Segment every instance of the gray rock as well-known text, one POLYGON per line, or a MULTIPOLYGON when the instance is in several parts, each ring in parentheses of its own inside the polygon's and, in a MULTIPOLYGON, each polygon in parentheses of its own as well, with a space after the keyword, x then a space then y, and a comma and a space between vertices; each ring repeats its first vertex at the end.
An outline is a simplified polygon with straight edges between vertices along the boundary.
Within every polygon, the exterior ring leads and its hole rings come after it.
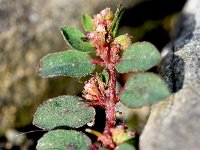
POLYGON ((179 92, 173 95, 166 100, 161 102, 158 104, 153 106, 152 111, 149 118, 144 130, 140 138, 140 149, 143 150, 187 150, 189 149, 194 150, 199 150, 200 143, 199 139, 200 139, 199 131, 200 127, 200 107, 199 98, 200 94, 199 91, 200 85, 199 87, 195 86, 191 86, 190 88, 180 90, 179 92))
POLYGON ((153 106, 151 113, 146 126, 140 138, 140 150, 190 150, 199 150, 200 144, 200 85, 200 8, 200 0, 188 0, 180 18, 180 20, 176 28, 175 27, 176 32, 173 40, 164 50, 168 52, 163 60, 161 64, 161 73, 163 77, 168 83, 172 91, 176 92, 165 100, 153 106))

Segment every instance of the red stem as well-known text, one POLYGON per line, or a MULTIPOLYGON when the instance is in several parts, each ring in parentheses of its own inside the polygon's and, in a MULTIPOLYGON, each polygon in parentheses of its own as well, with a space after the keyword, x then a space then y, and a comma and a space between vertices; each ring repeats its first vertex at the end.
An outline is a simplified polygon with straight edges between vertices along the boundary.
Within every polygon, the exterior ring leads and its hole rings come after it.
POLYGON ((111 53, 111 46, 112 48, 111 42, 112 44, 113 40, 109 40, 107 44, 108 44, 109 50, 108 52, 107 50, 107 60, 104 60, 105 64, 106 64, 105 68, 107 71, 109 75, 108 88, 107 104, 106 107, 106 126, 104 132, 111 135, 110 129, 115 127, 116 120, 115 113, 115 106, 118 100, 118 97, 116 93, 116 72, 115 70, 116 62, 112 60, 116 60, 114 58, 116 57, 112 51, 111 53))
MULTIPOLYGON (((106 107, 104 104, 106 111, 106 126, 104 132, 104 133, 109 134, 111 134, 110 131, 111 128, 115 127, 115 122, 116 124, 115 118, 115 106, 118 100, 118 97, 116 93, 116 74, 115 70, 116 62, 114 62, 112 61, 112 57, 116 57, 111 55, 112 53, 110 52, 111 48, 110 49, 106 55, 107 55, 106 60, 96 59, 92 59, 92 63, 94 64, 98 64, 102 66, 102 67, 106 69, 109 75, 108 88, 108 94, 106 100, 106 107)), ((101 102, 94 104, 90 104, 94 106, 97 105, 102 105, 102 101, 101 102)), ((108 44, 110 48, 110 43, 108 43, 108 44)))
POLYGON ((106 109, 106 124, 105 131, 103 131, 109 134, 110 134, 110 129, 114 127, 116 122, 115 121, 115 105, 117 100, 116 91, 116 80, 115 65, 111 64, 109 64, 108 67, 109 78, 108 89, 108 97, 106 109))

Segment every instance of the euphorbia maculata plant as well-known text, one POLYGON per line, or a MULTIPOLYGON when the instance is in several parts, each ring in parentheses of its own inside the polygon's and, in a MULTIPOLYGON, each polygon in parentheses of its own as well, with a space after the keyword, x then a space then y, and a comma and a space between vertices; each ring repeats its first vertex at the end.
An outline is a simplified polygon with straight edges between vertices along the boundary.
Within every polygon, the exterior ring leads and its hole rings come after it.
POLYGON ((150 105, 165 98, 169 95, 169 91, 164 81, 157 75, 153 73, 144 73, 144 71, 156 65, 160 60, 160 55, 156 47, 148 42, 139 42, 132 44, 131 39, 128 34, 116 36, 120 19, 125 9, 120 5, 114 14, 110 8, 106 8, 92 18, 88 15, 83 15, 82 25, 86 32, 85 34, 72 27, 62 27, 61 30, 66 41, 70 44, 73 49, 61 52, 50 54, 41 59, 39 67, 39 75, 43 77, 66 76, 75 77, 79 77, 91 74, 97 65, 101 66, 103 71, 95 74, 85 83, 82 97, 66 95, 50 99, 39 106, 34 116, 33 124, 43 129, 50 130, 38 141, 37 150, 52 149, 98 149, 102 148, 111 149, 134 149, 134 147, 126 142, 135 137, 135 131, 128 131, 124 123, 116 125, 116 104, 121 103, 130 108, 137 108, 146 105, 150 105), (92 144, 90 139, 82 132, 75 131, 75 129, 95 122, 95 106, 105 109, 106 119, 105 129, 103 133, 93 130, 88 127, 85 131, 98 136, 97 140, 100 144, 92 144), (125 74, 123 73, 135 72, 126 82, 119 92, 116 91, 117 73, 125 74), (60 128, 64 126, 72 128, 74 130, 65 130, 60 128), (93 53, 97 56, 91 55, 93 53))

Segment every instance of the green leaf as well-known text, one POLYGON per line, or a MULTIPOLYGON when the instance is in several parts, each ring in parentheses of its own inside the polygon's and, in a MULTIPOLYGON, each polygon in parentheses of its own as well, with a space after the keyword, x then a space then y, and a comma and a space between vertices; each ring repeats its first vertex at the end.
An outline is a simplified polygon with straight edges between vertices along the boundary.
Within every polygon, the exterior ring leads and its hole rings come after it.
POLYGON ((109 80, 109 76, 108 72, 104 69, 103 68, 102 74, 102 78, 103 82, 107 85, 109 80))
POLYGON ((66 126, 74 128, 77 128, 82 126, 88 123, 93 121, 95 117, 95 110, 94 108, 89 106, 84 102, 82 98, 75 96, 63 95, 65 96, 61 96, 54 98, 50 99, 44 102, 38 108, 34 116, 33 120, 33 124, 40 128, 47 129, 52 129, 56 127, 62 126, 66 126))
POLYGON ((92 18, 88 15, 86 14, 84 14, 82 18, 82 24, 84 29, 88 32, 90 32, 94 30, 94 26, 92 18))
POLYGON ((65 76, 73 76, 71 77, 81 76, 88 75, 86 74, 92 73, 95 67, 90 61, 90 57, 87 53, 71 50, 69 50, 67 51, 55 53, 50 54, 44 57, 40 60, 39 70, 39 75, 43 77, 65 76))
POLYGON ((43 137, 39 139, 37 145, 36 149, 39 150, 86 150, 90 149, 91 141, 86 135, 80 132, 79 132, 72 130, 53 130, 43 135, 43 137))
POLYGON ((63 35, 66 40, 74 49, 85 52, 89 52, 93 50, 94 50, 94 48, 92 42, 88 40, 86 36, 80 31, 78 29, 71 27, 62 27, 61 30, 63 35))
POLYGON ((114 149, 117 150, 136 150, 134 146, 127 143, 124 143, 119 145, 114 149))
POLYGON ((120 97, 120 101, 126 106, 131 108, 135 108, 140 107, 146 105, 150 105, 155 103, 165 98, 170 95, 169 89, 168 88, 166 84, 158 75, 151 73, 141 73, 139 74, 133 75, 133 76, 129 78, 125 85, 125 90, 121 93, 120 97))
POLYGON ((123 5, 120 4, 117 9, 114 15, 114 18, 111 25, 111 32, 113 37, 115 37, 116 34, 118 29, 119 23, 125 10, 125 8, 121 6, 123 5))
MULTIPOLYGON (((105 84, 107 87, 109 80, 109 76, 108 72, 104 69, 103 68, 102 75, 102 80, 105 84)), ((116 81, 116 92, 118 93, 119 92, 121 88, 121 83, 120 85, 119 81, 116 81)))
POLYGON ((123 52, 121 61, 117 64, 117 68, 118 72, 123 73, 127 73, 133 71, 141 71, 146 70, 156 65, 160 60, 160 54, 156 47, 150 43, 148 42, 138 42, 136 43, 135 43, 130 46, 123 52))

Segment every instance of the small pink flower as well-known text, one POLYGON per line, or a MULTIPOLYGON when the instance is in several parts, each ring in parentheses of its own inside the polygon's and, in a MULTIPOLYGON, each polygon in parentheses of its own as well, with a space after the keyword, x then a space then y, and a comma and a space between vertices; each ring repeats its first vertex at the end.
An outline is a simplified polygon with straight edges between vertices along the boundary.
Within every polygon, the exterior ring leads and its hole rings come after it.
POLYGON ((105 26, 103 24, 99 24, 96 28, 96 32, 105 32, 105 26))

